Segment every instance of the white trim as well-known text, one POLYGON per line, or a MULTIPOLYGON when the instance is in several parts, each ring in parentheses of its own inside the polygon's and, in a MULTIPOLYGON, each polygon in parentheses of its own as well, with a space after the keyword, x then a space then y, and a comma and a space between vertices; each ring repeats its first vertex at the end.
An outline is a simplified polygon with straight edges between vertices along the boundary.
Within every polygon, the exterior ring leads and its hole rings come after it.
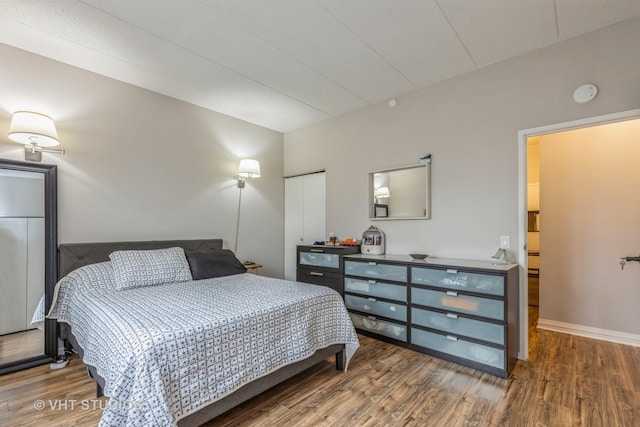
POLYGON ((519 193, 518 212, 519 218, 518 231, 520 246, 518 250, 518 261, 521 267, 520 272, 520 311, 521 315, 520 324, 520 350, 518 354, 518 359, 527 360, 529 351, 528 322, 528 279, 527 275, 528 269, 528 262, 526 246, 527 237, 527 137, 563 131, 628 120, 632 118, 640 117, 640 109, 631 110, 548 125, 518 131, 518 173, 519 193))
POLYGON ((640 347, 640 335, 586 326, 573 324, 545 319, 539 319, 537 326, 540 329, 547 330, 574 335, 594 339, 601 340, 638 347, 640 347))
POLYGON ((528 276, 527 235, 527 191, 528 187, 527 176, 527 139, 530 135, 529 130, 523 130, 518 132, 518 178, 519 192, 518 215, 519 219, 518 224, 518 236, 520 244, 518 251, 518 261, 521 267, 519 272, 520 326, 520 331, 519 335, 520 339, 519 348, 520 350, 517 355, 518 359, 527 360, 529 352, 528 325, 528 276))

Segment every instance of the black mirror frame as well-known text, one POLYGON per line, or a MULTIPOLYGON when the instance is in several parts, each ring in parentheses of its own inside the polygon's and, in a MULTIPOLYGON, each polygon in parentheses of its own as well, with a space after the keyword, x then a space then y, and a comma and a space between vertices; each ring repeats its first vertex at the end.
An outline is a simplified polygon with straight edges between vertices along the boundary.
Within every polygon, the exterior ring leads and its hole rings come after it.
MULTIPOLYGON (((53 297, 53 293, 57 279, 58 262, 57 258, 57 166, 45 164, 16 161, 4 159, 0 159, 0 169, 6 169, 40 173, 44 173, 45 199, 45 281, 44 285, 45 303, 45 314, 49 310, 53 297)), ((45 331, 44 354, 5 364, 0 365, 0 375, 6 374, 51 362, 57 357, 57 321, 50 319, 45 319, 45 331)))

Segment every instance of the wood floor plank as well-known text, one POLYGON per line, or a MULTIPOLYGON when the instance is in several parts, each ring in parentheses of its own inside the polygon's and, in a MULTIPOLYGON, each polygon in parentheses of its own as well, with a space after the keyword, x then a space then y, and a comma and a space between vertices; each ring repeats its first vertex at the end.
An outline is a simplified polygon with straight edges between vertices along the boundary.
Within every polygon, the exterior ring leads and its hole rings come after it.
POLYGON ((32 357, 40 356, 44 355, 44 332, 38 329, 33 329, 24 331, 17 332, 0 336, 0 364, 5 364, 32 357))
MULTIPOLYGON (((210 427, 253 426, 461 426, 550 427, 563 426, 637 426, 640 418, 640 348, 605 342, 536 329, 537 311, 530 313, 530 360, 518 362, 511 376, 503 379, 364 336, 347 372, 336 372, 332 359, 325 361, 206 424, 210 427)), ((0 377, 0 425, 23 426, 97 426, 103 409, 52 408, 50 404, 65 400, 107 403, 107 398, 95 399, 95 384, 87 377, 85 366, 74 356, 67 368, 54 372, 43 366, 0 377), (41 400, 48 405, 40 411, 33 407, 36 400, 41 400)))

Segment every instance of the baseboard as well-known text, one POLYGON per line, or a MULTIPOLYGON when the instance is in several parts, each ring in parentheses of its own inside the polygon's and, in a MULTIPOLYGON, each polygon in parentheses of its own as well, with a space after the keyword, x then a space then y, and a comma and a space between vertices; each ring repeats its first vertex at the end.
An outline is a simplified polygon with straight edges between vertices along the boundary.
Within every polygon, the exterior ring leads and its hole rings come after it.
POLYGON ((567 323, 545 319, 539 319, 538 322, 537 327, 541 329, 574 335, 628 345, 638 347, 640 347, 640 335, 586 326, 567 323))

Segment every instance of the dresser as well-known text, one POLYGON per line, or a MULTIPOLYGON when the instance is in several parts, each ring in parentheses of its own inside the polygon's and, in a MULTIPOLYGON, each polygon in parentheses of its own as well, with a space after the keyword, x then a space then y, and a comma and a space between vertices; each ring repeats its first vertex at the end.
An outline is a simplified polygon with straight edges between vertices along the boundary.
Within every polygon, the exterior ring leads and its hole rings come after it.
POLYGON ((343 279, 344 265, 344 255, 356 254, 360 252, 360 248, 356 246, 334 246, 312 245, 299 245, 297 248, 297 260, 296 281, 332 287, 342 295, 344 294, 344 283, 343 279))
POLYGON ((428 258, 424 260, 414 260, 407 256, 361 254, 344 256, 344 291, 345 302, 355 327, 363 334, 506 378, 516 362, 519 342, 519 303, 518 266, 513 264, 496 264, 489 262, 428 258))

